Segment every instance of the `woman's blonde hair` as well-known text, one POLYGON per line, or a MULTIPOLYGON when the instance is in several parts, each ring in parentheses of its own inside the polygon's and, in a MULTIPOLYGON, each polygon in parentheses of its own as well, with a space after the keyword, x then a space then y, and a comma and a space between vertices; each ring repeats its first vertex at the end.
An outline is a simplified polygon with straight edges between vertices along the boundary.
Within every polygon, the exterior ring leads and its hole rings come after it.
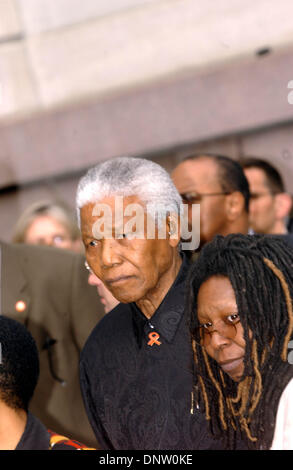
POLYGON ((27 207, 21 215, 16 223, 13 231, 12 240, 13 243, 25 243, 26 233, 32 222, 39 216, 50 216, 66 228, 72 241, 74 241, 80 238, 80 234, 76 219, 73 212, 63 202, 54 202, 45 200, 36 202, 27 207))

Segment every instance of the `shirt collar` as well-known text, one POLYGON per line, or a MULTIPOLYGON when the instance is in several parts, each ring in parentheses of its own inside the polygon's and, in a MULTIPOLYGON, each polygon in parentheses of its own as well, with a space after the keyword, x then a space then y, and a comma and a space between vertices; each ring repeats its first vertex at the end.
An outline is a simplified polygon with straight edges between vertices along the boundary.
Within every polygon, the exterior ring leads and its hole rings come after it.
POLYGON ((153 330, 157 332, 165 339, 169 342, 172 342, 182 317, 184 309, 185 282, 190 263, 185 254, 183 254, 183 260, 178 274, 167 294, 149 321, 135 303, 130 303, 130 308, 131 306, 134 333, 138 343, 139 347, 141 347, 143 339, 147 333, 153 330))

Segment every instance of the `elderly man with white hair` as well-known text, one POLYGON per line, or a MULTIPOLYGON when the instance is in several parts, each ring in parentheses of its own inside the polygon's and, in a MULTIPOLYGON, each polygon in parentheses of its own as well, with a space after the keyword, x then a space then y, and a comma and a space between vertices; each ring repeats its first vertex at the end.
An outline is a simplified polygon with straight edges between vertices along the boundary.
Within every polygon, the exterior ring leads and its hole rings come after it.
POLYGON ((81 356, 80 369, 81 388, 87 413, 101 449, 217 449, 220 445, 208 435, 204 417, 194 404, 192 376, 192 353, 186 320, 183 316, 185 279, 189 268, 188 261, 182 256, 178 247, 180 236, 177 232, 181 198, 168 174, 160 165, 145 159, 124 157, 109 160, 89 170, 79 183, 77 194, 77 205, 87 261, 90 268, 121 303, 105 316, 94 329, 85 346, 81 356))

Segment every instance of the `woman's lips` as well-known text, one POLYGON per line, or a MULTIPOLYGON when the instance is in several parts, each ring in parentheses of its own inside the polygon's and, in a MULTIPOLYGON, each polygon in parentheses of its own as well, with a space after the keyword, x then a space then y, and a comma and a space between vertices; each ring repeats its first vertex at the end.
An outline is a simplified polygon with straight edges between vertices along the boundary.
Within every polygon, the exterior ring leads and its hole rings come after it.
POLYGON ((223 363, 219 363, 220 367, 226 372, 229 373, 233 371, 239 367, 243 362, 243 357, 239 357, 241 358, 238 358, 222 362, 223 363))

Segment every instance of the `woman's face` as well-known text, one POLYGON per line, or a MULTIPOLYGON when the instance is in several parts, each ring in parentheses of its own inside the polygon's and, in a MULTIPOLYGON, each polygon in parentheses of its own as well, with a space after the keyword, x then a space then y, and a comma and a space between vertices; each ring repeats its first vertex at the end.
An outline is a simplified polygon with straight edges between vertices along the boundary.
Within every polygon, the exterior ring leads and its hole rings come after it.
POLYGON ((48 215, 40 215, 34 219, 34 220, 29 226, 26 232, 25 237, 25 243, 31 244, 44 245, 48 245, 66 249, 73 249, 73 242, 68 231, 62 224, 52 217, 48 215))
POLYGON ((243 375, 244 367, 245 343, 243 333, 243 328, 240 322, 234 290, 229 279, 224 276, 212 276, 202 284, 199 290, 197 300, 197 313, 200 326, 201 344, 210 356, 217 361, 222 370, 230 376, 235 381, 239 381, 243 375))

